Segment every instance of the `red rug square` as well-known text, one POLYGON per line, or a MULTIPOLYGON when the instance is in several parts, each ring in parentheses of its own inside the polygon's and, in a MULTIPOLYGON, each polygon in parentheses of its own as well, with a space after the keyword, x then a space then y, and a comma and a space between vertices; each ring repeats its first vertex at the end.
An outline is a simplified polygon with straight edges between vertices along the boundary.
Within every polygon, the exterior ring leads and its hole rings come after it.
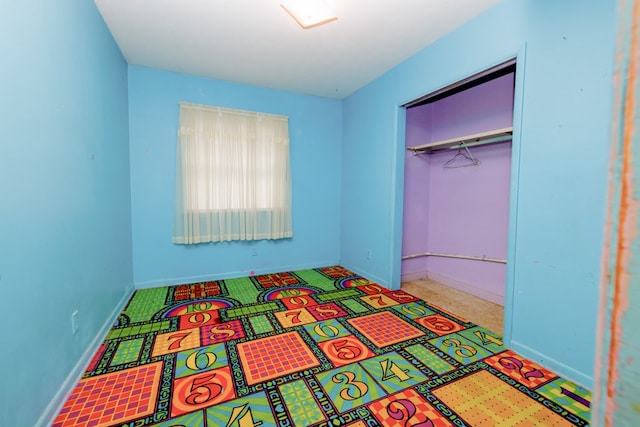
POLYGON ((242 364, 247 381, 250 385, 310 368, 321 364, 316 357, 297 332, 289 332, 282 334, 242 343, 237 345, 238 357, 242 364))
POLYGON ((71 426, 78 427, 93 426, 100 427, 116 425, 154 413, 157 395, 162 369, 162 361, 125 370, 82 379, 78 384, 53 424, 53 427, 62 427, 71 426))
POLYGON ((391 313, 385 311, 353 319, 349 319, 348 322, 365 336, 375 345, 380 348, 404 341, 424 335, 423 332, 391 313))

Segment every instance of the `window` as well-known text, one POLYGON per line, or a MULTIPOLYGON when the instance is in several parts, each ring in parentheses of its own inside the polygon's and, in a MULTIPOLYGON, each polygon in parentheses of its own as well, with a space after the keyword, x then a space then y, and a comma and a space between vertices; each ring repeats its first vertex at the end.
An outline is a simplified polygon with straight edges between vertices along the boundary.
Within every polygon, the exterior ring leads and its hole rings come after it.
POLYGON ((184 244, 237 240, 279 239, 292 237, 291 204, 291 188, 289 156, 288 118, 284 116, 181 103, 179 122, 176 169, 176 210, 174 218, 173 243, 184 244))

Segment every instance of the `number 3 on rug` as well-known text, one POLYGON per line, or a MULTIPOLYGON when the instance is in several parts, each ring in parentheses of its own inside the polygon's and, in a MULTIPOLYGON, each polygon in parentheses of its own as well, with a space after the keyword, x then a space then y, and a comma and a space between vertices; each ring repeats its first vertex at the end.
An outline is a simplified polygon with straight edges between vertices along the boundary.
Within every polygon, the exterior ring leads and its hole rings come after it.
POLYGON ((350 387, 345 388, 340 391, 340 397, 345 400, 350 401, 359 399, 363 397, 368 391, 368 386, 364 383, 359 381, 355 381, 355 374, 351 372, 341 372, 336 374, 332 377, 332 381, 337 384, 343 383, 343 379, 347 379, 345 385, 353 387, 350 387))

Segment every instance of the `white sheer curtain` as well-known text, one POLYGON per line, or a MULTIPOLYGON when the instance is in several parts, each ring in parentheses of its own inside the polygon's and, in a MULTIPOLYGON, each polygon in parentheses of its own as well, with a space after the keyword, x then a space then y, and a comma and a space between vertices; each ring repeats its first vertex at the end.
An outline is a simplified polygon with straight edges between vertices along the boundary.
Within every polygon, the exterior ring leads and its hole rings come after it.
POLYGON ((291 198, 291 185, 289 159, 288 117, 199 105, 180 103, 176 173, 176 191, 173 242, 179 244, 240 240, 279 239, 292 237, 291 198))

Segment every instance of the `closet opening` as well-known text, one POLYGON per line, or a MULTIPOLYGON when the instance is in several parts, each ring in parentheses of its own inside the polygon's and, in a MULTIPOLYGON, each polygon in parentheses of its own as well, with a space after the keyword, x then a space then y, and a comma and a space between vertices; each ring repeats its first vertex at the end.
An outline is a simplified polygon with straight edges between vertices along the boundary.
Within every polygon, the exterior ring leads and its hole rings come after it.
POLYGON ((512 143, 516 62, 515 58, 416 99, 406 104, 405 165, 401 277, 402 287, 470 321, 502 334, 507 275, 507 261, 512 160, 512 143))

